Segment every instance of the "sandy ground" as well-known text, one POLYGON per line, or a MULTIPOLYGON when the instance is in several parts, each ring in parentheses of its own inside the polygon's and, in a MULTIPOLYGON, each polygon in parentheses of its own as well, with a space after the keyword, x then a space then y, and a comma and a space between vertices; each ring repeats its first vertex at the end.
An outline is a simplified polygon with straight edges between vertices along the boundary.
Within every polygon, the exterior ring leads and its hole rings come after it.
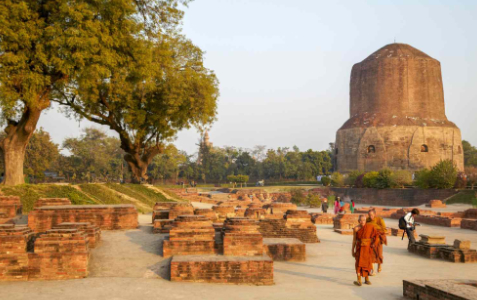
MULTIPOLYGON (((318 226, 319 244, 307 244, 307 262, 274 262, 275 285, 267 287, 174 283, 167 280, 169 260, 161 257, 161 242, 165 235, 151 234, 150 215, 140 215, 140 229, 126 231, 103 231, 103 241, 92 253, 89 278, 76 280, 39 282, 0 282, 0 299, 14 300, 19 299, 51 300, 58 299, 106 299, 110 300, 129 299, 137 300, 148 299, 278 299, 402 299, 402 279, 477 279, 477 264, 455 264, 442 261, 430 260, 409 254, 406 249, 407 242, 397 237, 388 237, 388 246, 384 248, 385 262, 382 273, 372 279, 373 286, 356 287, 351 283, 355 280, 354 261, 351 255, 351 236, 344 236, 334 233, 331 226, 322 225, 318 226)), ((419 233, 445 235, 449 244, 455 239, 468 239, 477 247, 477 235, 475 231, 423 225, 419 229, 419 233)), ((386 220, 389 225, 397 225, 397 220, 386 220)), ((196 207, 210 207, 210 205, 198 203, 196 207)))

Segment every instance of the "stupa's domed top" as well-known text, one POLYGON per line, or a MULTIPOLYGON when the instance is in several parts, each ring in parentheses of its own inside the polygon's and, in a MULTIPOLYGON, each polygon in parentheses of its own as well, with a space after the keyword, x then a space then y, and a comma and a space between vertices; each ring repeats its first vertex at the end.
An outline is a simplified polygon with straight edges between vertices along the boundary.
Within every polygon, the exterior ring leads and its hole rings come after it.
POLYGON ((367 57, 364 61, 377 60, 391 58, 398 58, 421 59, 425 59, 436 60, 431 57, 425 53, 407 44, 393 43, 395 44, 389 44, 381 48, 373 53, 367 57))

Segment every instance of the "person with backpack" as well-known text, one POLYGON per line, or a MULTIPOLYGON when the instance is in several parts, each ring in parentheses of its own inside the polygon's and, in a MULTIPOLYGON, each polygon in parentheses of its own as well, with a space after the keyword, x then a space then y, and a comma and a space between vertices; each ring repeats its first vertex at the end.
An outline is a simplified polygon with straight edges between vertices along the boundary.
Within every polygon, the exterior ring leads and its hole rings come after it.
POLYGON ((399 219, 399 228, 405 230, 406 233, 408 237, 409 241, 410 244, 416 242, 414 235, 414 232, 416 224, 414 218, 415 216, 420 214, 419 210, 415 208, 404 216, 399 219))

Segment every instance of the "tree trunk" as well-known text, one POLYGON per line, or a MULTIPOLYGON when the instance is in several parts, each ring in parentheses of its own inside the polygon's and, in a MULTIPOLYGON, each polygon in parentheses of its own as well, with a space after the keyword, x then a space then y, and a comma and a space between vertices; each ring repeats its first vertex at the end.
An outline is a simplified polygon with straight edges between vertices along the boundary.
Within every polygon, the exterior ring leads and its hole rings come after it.
POLYGON ((5 167, 4 179, 3 184, 11 186, 25 183, 24 182, 23 165, 24 161, 24 157, 27 145, 35 129, 42 110, 41 108, 34 109, 26 108, 19 122, 8 120, 8 124, 5 129, 6 137, 0 141, 0 148, 2 148, 5 167))
POLYGON ((148 179, 147 173, 148 161, 144 161, 139 154, 131 154, 127 153, 123 156, 128 165, 130 172, 131 170, 132 176, 132 183, 138 184, 139 183, 148 179))

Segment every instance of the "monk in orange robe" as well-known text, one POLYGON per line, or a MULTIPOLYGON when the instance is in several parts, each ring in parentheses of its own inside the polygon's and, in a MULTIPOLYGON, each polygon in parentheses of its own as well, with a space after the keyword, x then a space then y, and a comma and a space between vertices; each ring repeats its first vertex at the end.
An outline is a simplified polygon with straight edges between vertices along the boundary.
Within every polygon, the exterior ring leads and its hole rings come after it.
POLYGON ((374 226, 366 223, 366 216, 362 215, 359 218, 359 225, 354 228, 353 240, 352 247, 352 254, 355 259, 355 265, 357 276, 357 281, 354 282, 355 285, 362 286, 361 277, 365 277, 365 284, 371 285, 371 282, 369 280, 369 275, 372 269, 372 255, 373 247, 375 247, 376 241, 377 232, 374 226))
MULTIPOLYGON (((377 232, 377 240, 376 246, 373 250, 372 255, 373 253, 373 265, 374 263, 378 264, 378 273, 382 271, 382 265, 384 260, 383 253, 383 245, 387 245, 386 230, 386 226, 384 220, 380 217, 376 215, 376 211, 373 209, 368 212, 367 224, 374 226, 377 232)), ((374 267, 371 276, 375 276, 374 267)))

